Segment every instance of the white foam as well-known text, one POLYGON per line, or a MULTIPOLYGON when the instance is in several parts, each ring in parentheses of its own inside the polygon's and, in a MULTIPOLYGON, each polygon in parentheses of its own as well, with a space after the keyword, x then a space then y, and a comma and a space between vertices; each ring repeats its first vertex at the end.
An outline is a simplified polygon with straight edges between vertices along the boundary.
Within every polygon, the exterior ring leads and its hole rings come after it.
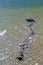
POLYGON ((2 36, 8 31, 6 30, 2 31, 4 32, 0 32, 0 36, 2 36))

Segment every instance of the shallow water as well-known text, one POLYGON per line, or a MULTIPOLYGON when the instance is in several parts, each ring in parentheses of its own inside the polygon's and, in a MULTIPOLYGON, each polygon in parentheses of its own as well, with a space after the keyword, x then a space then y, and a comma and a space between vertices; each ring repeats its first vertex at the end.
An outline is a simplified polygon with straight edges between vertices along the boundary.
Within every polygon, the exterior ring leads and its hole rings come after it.
MULTIPOLYGON (((18 47, 17 47, 21 40, 25 38, 26 31, 24 27, 24 25, 26 22, 26 20, 24 19, 31 17, 35 19, 35 23, 32 28, 34 29, 36 35, 42 35, 43 37, 43 9, 41 6, 40 8, 38 7, 35 8, 35 7, 31 8, 18 8, 12 9, 14 8, 10 9, 10 8, 5 9, 7 8, 0 9, 0 31, 7 30, 6 34, 1 37, 0 35, 0 60, 3 56, 7 56, 13 53, 16 53, 18 51, 18 47)), ((40 38, 40 40, 43 40, 43 38, 40 38)), ((40 42, 39 39, 38 41, 40 42)))

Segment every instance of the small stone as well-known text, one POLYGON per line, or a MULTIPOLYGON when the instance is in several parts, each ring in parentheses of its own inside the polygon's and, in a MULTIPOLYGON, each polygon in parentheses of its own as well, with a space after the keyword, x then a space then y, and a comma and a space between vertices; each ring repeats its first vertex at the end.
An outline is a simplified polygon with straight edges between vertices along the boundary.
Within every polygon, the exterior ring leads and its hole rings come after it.
POLYGON ((35 65, 38 65, 38 63, 35 63, 35 65))
POLYGON ((12 59, 12 57, 9 58, 12 59))

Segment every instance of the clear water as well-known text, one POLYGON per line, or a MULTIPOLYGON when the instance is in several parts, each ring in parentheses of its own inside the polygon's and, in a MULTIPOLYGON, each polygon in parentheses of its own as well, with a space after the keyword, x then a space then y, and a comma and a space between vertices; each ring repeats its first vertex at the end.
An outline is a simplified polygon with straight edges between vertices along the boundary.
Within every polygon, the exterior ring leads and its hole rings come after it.
MULTIPOLYGON (((10 54, 15 53, 16 53, 16 52, 18 48, 19 47, 17 47, 20 41, 25 38, 25 31, 26 33, 24 26, 24 25, 26 22, 26 20, 25 19, 30 17, 34 18, 36 22, 33 26, 33 28, 35 32, 35 34, 39 35, 43 35, 43 6, 41 7, 33 7, 29 8, 31 7, 27 8, 0 8, 0 32, 4 30, 7 30, 6 34, 2 36, 0 36, 0 61, 2 59, 3 61, 3 57, 5 60, 10 54), (39 30, 39 28, 40 28, 40 29, 39 30), (5 59, 5 57, 6 57, 6 58, 5 59)), ((43 40, 42 38, 41 40, 43 40)))

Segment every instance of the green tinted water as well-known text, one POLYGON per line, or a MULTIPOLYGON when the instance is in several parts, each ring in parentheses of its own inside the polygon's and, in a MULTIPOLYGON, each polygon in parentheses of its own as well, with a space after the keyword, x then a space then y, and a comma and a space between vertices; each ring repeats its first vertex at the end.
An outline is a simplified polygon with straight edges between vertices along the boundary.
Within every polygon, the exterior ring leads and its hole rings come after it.
POLYGON ((7 31, 7 33, 2 37, 0 37, 0 51, 2 49, 9 48, 9 51, 10 53, 7 53, 10 54, 11 53, 14 52, 14 48, 11 48, 13 47, 8 44, 12 44, 15 45, 15 49, 18 47, 16 47, 18 44, 19 42, 14 40, 16 37, 17 41, 19 38, 19 40, 24 39, 25 35, 24 33, 25 33, 24 25, 26 22, 26 20, 24 19, 31 17, 36 20, 34 21, 36 22, 33 26, 35 33, 35 34, 39 35, 43 35, 43 7, 38 7, 34 8, 18 8, 12 9, 14 8, 10 9, 6 8, 8 9, 0 9, 0 31, 2 31, 6 29, 7 31), (4 44, 4 45, 3 46, 3 44, 4 44), (12 50, 13 51, 11 51, 11 50, 12 50), (16 43, 17 43, 17 44, 16 44, 16 43))

